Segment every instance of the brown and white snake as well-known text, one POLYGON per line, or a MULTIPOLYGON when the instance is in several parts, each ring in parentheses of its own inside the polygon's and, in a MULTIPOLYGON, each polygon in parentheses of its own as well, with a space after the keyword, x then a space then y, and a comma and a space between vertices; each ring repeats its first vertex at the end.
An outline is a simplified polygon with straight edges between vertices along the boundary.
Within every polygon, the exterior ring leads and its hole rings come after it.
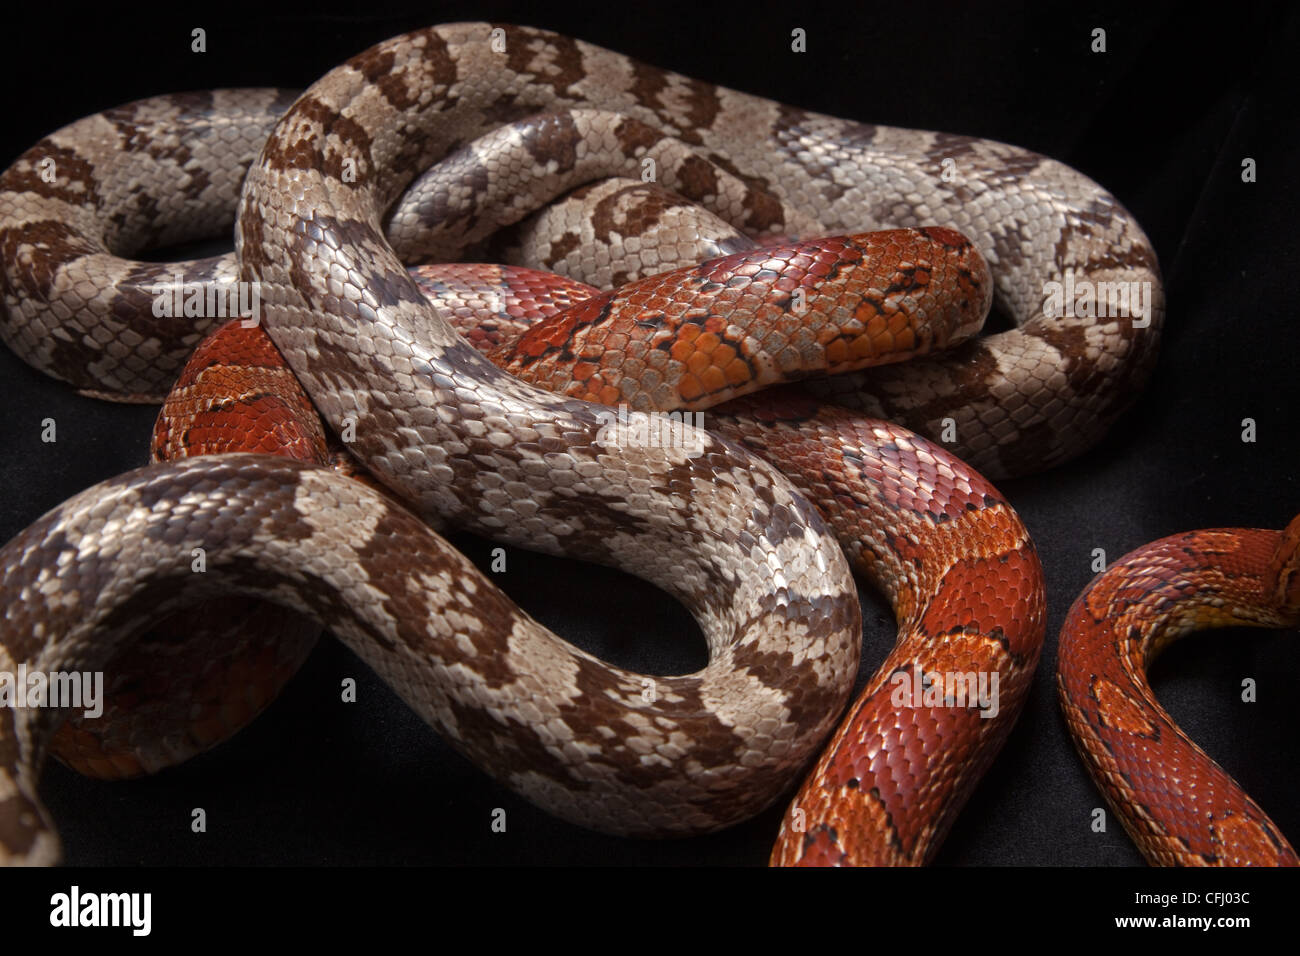
MULTIPOLYGON (((378 230, 383 213, 420 168, 496 127, 541 111, 587 105, 666 130, 737 175, 736 224, 761 237, 815 226, 821 232, 942 224, 972 235, 992 270, 998 300, 1020 328, 962 346, 953 356, 838 378, 825 387, 839 399, 941 438, 951 418, 961 455, 998 474, 1053 465, 1095 441, 1136 392, 1150 367, 1164 311, 1153 253, 1138 227, 1112 198, 1069 168, 1016 148, 974 139, 851 124, 704 85, 550 33, 508 26, 499 53, 485 24, 437 27, 378 45, 316 83, 277 127, 244 185, 237 244, 243 277, 261 283, 266 328, 332 428, 356 427, 354 450, 381 481, 426 514, 523 546, 621 564, 663 587, 694 609, 710 642, 711 666, 702 676, 672 679, 648 713, 641 682, 573 651, 500 605, 495 591, 379 496, 304 467, 256 459, 184 463, 122 477, 72 501, 5 548, 6 594, 15 594, 1 647, 10 661, 101 663, 140 620, 177 604, 165 568, 202 591, 188 573, 190 548, 203 546, 228 583, 255 590, 237 558, 274 577, 260 585, 287 604, 324 616, 429 719, 528 796, 571 819, 621 832, 690 831, 722 826, 772 802, 835 719, 852 678, 858 618, 846 567, 823 524, 780 475, 710 436, 699 459, 657 449, 608 450, 595 443, 601 422, 584 403, 549 396, 498 373, 428 308, 378 230), (1147 316, 1049 317, 1041 310, 1050 283, 1148 283, 1147 316), (357 581, 365 555, 392 554, 391 537, 428 556, 430 571, 357 581), (459 681, 460 695, 412 674, 405 659, 428 640, 459 681), (450 600, 464 608, 456 623, 414 635, 393 602, 421 611, 450 600), (514 637, 502 659, 464 637, 490 620, 514 637), (313 524, 323 501, 360 517, 347 530, 313 524), (41 570, 75 552, 82 584, 41 570), (142 581, 131 572, 148 562, 164 569, 142 581), (100 631, 92 658, 83 642, 100 631)), ((184 234, 151 232, 154 199, 133 180, 103 185, 93 163, 56 137, 46 144, 65 178, 44 184, 30 154, 0 180, 7 343, 27 359, 85 387, 156 395, 200 336, 165 346, 159 329, 51 332, 72 317, 51 293, 66 289, 117 310, 123 274, 102 246, 178 240, 184 234)), ((6 745, 9 853, 47 858, 53 846, 32 802, 46 716, 18 716, 6 745)), ((100 122, 102 151, 147 127, 174 124, 180 110, 154 105, 100 122)), ((954 482, 950 465, 933 467, 909 511, 944 525, 954 482)), ((905 565, 920 537, 902 521, 881 530, 882 547, 905 565)), ((955 481, 968 510, 1005 508, 976 476, 955 481)), ((468 197, 478 197, 509 168, 470 157, 468 197)), ((624 149, 645 149, 639 127, 612 125, 605 134, 624 149)), ((701 193, 723 193, 715 166, 689 166, 701 193)), ((184 160, 159 192, 173 196, 203 163, 184 160)), ((545 140, 523 144, 536 166, 564 165, 545 140)), ((228 94, 180 102, 181 109, 205 114, 228 94)), ((200 201, 217 207, 230 188, 207 182, 200 201)), ((841 789, 859 789, 859 776, 821 769, 841 789)), ((900 825, 906 809, 881 804, 886 824, 900 825)), ((907 823, 924 859, 926 823, 907 823)))

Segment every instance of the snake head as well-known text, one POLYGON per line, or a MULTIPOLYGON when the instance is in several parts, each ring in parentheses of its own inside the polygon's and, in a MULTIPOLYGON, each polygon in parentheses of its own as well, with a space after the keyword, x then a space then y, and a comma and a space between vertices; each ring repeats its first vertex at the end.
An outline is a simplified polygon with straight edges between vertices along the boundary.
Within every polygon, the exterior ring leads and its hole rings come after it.
POLYGON ((1266 588, 1280 610, 1293 626, 1300 626, 1300 515, 1296 515, 1282 533, 1281 539, 1270 563, 1266 588))

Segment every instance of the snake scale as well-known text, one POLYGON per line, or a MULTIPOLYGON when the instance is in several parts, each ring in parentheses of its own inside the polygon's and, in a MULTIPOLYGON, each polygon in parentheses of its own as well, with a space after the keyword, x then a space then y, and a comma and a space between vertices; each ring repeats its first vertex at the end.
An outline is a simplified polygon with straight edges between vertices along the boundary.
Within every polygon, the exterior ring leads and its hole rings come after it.
MULTIPOLYGON (((618 832, 690 832, 722 826, 770 803, 828 730, 851 684, 858 622, 848 570, 823 521, 781 475, 707 432, 696 459, 662 449, 609 450, 596 442, 601 421, 585 403, 540 392, 496 371, 427 305, 382 234, 382 215, 421 168, 446 155, 470 164, 462 192, 473 202, 511 164, 473 163, 476 138, 537 113, 581 106, 624 117, 604 133, 624 153, 646 148, 643 128, 661 129, 708 160, 677 157, 685 188, 723 199, 742 229, 758 237, 940 224, 972 235, 991 268, 996 301, 1019 327, 960 346, 952 355, 826 380, 825 394, 938 438, 954 424, 957 440, 942 448, 877 430, 862 442, 896 455, 854 470, 886 474, 910 489, 879 537, 900 568, 919 564, 928 539, 899 515, 918 515, 942 536, 952 499, 970 514, 1006 508, 983 479, 948 463, 952 449, 995 475, 1050 466, 1088 447, 1133 398, 1152 362, 1164 312, 1154 254, 1135 222, 1110 195, 1067 167, 1023 150, 973 138, 869 126, 812 114, 668 73, 578 41, 527 28, 455 23, 399 37, 363 53, 316 83, 277 124, 242 186, 236 245, 241 278, 260 284, 265 328, 333 430, 356 427, 355 452, 378 479, 421 514, 527 547, 621 565, 663 587, 695 612, 711 648, 704 675, 672 679, 647 713, 640 681, 556 643, 460 564, 431 531, 415 532, 386 497, 314 468, 259 458, 180 462, 121 477, 69 502, 5 548, 5 593, 19 595, 6 618, 3 662, 84 663, 90 626, 108 634, 91 655, 101 662, 143 621, 178 603, 106 555, 132 548, 179 572, 183 565, 147 546, 203 547, 241 588, 255 590, 234 559, 254 561, 264 594, 326 619, 426 717, 517 789, 566 818, 618 832), (470 631, 493 618, 513 640, 498 666, 465 634, 444 661, 474 692, 435 691, 403 665, 447 633, 410 633, 391 602, 429 609, 436 599, 462 606, 456 621, 470 631), (408 538, 435 570, 375 585, 350 604, 331 562, 384 551, 382 534, 408 538), (1044 289, 1090 282, 1148 288, 1145 318, 1044 313, 1044 289), (353 527, 382 529, 365 541, 313 526, 306 493, 370 515, 353 527), (41 569, 75 551, 81 586, 41 569), (276 536, 290 552, 253 558, 251 548, 276 536), (696 747, 713 750, 707 764, 689 758, 696 747), (533 698, 519 687, 551 678, 533 698)), ((204 329, 122 328, 111 320, 140 312, 119 291, 154 287, 160 275, 113 258, 108 249, 193 237, 195 204, 221 212, 239 172, 213 178, 187 146, 158 149, 172 177, 152 192, 130 177, 104 182, 93 158, 185 117, 206 124, 208 147, 273 119, 289 98, 266 91, 155 99, 102 120, 91 147, 55 133, 0 179, 6 341, 23 358, 87 389, 153 398, 182 364, 204 329), (168 233, 155 226, 160 196, 181 197, 186 225, 168 233), (56 292, 103 306, 89 328, 56 292), (46 183, 39 162, 52 155, 63 177, 46 183)), ((41 715, 6 717, 0 803, 5 848, 14 858, 49 859, 54 840, 35 800, 34 777, 49 729, 41 715)), ((907 809, 871 791, 877 829, 919 863, 939 830, 927 795, 907 809)), ((841 793, 861 788, 862 753, 884 753, 845 725, 811 786, 841 793)), ((552 170, 574 160, 537 139, 521 144, 532 165, 552 170)), ((829 826, 794 840, 809 857, 838 852, 829 826)), ((785 415, 816 446, 806 398, 785 415)), ((940 587, 927 579, 911 611, 923 614, 940 587)), ((985 623, 967 613, 952 642, 985 623)), ((934 741, 944 730, 931 721, 916 739, 934 741)), ((213 263, 181 270, 204 281, 213 263)))
POLYGON ((1071 607, 1061 631, 1057 692, 1076 747, 1097 785, 1150 864, 1191 866, 1300 865, 1300 859, 1283 834, 1240 785, 1186 735, 1157 701, 1145 675, 1155 658, 1176 639, 1198 630, 1226 627, 1294 628, 1300 626, 1300 520, 1298 516, 1282 531, 1237 528, 1205 529, 1167 537, 1126 554, 1093 580, 1071 607))

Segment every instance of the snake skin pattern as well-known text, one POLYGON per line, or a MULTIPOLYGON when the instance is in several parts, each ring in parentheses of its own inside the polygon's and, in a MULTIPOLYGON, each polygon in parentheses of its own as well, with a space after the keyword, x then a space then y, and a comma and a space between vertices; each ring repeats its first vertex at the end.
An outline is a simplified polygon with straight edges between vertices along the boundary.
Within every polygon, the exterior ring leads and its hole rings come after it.
MULTIPOLYGON (((774 865, 900 864, 928 861, 1013 724, 1038 659, 1045 623, 1041 570, 1023 524, 982 477, 924 440, 886 422, 851 415, 789 388, 713 409, 708 427, 749 447, 781 468, 829 519, 856 571, 887 595, 900 627, 896 646, 863 692, 791 806, 771 858, 774 865), (926 674, 998 674, 1002 709, 993 717, 944 705, 899 707, 891 692, 890 680, 919 668, 926 674), (932 455, 938 480, 927 484, 927 512, 911 507, 920 468, 916 456, 932 455), (898 546, 899 522, 910 522, 909 540, 924 543, 903 556, 898 546), (961 617, 970 607, 982 607, 978 622, 961 617), (888 462, 897 455, 897 466, 864 467, 866 462, 888 462), (963 497, 961 485, 988 495, 963 497)), ((498 231, 484 248, 485 259, 543 265, 604 289, 754 244, 724 221, 659 186, 613 177, 572 191, 511 230, 498 231)), ((582 353, 566 335, 580 325, 570 320, 537 326, 536 307, 520 308, 493 290, 526 279, 526 271, 428 265, 411 270, 431 300, 447 302, 451 290, 478 306, 456 309, 452 320, 466 337, 474 336, 477 316, 494 307, 531 316, 531 321, 491 320, 491 340, 480 347, 500 363, 512 361, 521 335, 561 341, 571 361, 582 353)), ((407 193, 407 200, 436 192, 447 175, 436 165, 407 193)), ((580 396, 588 385, 559 378, 549 384, 580 396)), ((580 289, 565 285, 560 293, 566 306, 580 289)), ((427 204, 418 198, 405 207, 422 216, 427 204)), ((527 362, 510 370, 530 378, 527 362)), ((668 408, 680 400, 659 399, 668 408)))
MULTIPOLYGON (((231 591, 261 595, 327 623, 417 711, 477 763, 541 806, 582 826, 639 835, 702 832, 748 817, 776 798, 827 732, 851 685, 860 633, 856 596, 838 547, 816 548, 820 519, 780 481, 763 485, 763 467, 747 488, 717 490, 711 502, 729 507, 769 507, 742 547, 720 540, 691 556, 657 543, 657 569, 696 613, 710 645, 710 665, 693 676, 656 678, 657 694, 647 695, 643 679, 585 654, 536 625, 433 531, 383 495, 332 471, 278 456, 209 456, 151 466, 92 487, 43 517, 0 550, 3 592, 9 599, 0 637, 0 664, 46 672, 102 669, 132 632, 198 598, 231 591), (738 570, 728 594, 715 596, 725 580, 707 575, 710 560, 738 570), (208 572, 193 573, 192 548, 206 548, 208 572), (50 577, 50 557, 77 568, 70 576, 50 577), (395 554, 412 555, 421 571, 412 575, 406 562, 381 559, 395 554)), ((0 858, 7 862, 53 862, 58 842, 36 796, 35 777, 56 712, 48 708, 7 709, 0 716, 0 858)), ((707 513, 699 508, 686 532, 708 536, 707 513)))
MULTIPOLYGON (((525 234, 526 251, 484 241, 501 226, 517 222, 532 206, 522 198, 537 192, 549 200, 594 178, 635 176, 647 158, 654 161, 660 185, 731 224, 734 234, 710 233, 708 240, 725 252, 737 249, 734 231, 756 238, 933 224, 949 226, 974 239, 994 271, 998 304, 1018 327, 945 354, 862 375, 837 375, 810 386, 836 403, 900 423, 939 441, 983 472, 995 477, 1025 474, 1067 460, 1095 442, 1141 386, 1149 372, 1163 317, 1163 299, 1154 253, 1142 232, 1115 200, 1068 168, 1026 151, 987 141, 846 123, 665 74, 652 119, 623 101, 592 96, 606 110, 577 109, 528 117, 476 139, 430 169, 411 188, 388 227, 407 247, 440 259, 481 256, 546 269, 610 288, 636 276, 624 273, 606 278, 590 262, 602 243, 622 246, 609 262, 636 261, 647 224, 669 226, 645 211, 624 228, 593 199, 568 218, 548 208, 525 234), (712 125, 686 131, 665 101, 689 103, 689 117, 714 116, 712 125), (1052 312, 1046 297, 1054 286, 1094 299, 1052 312), (957 180, 943 171, 962 168, 957 180)), ((648 271, 662 270, 656 248, 648 271)), ((678 232, 679 249, 692 244, 678 232)), ((679 265, 702 258, 671 258, 679 265)))
POLYGON ((1300 625, 1300 520, 1297 516, 1284 531, 1232 528, 1194 531, 1161 539, 1126 555, 1093 580, 1071 607, 1061 632, 1058 671, 1058 695, 1076 746, 1092 778, 1151 865, 1190 866, 1300 865, 1296 852, 1261 808, 1244 791, 1238 783, 1189 738, 1158 703, 1145 675, 1154 660, 1170 643, 1191 632, 1218 627, 1294 628, 1300 625))
MULTIPOLYGON (((791 389, 769 390, 715 407, 708 416, 709 429, 748 447, 780 468, 828 519, 855 570, 887 596, 898 622, 897 644, 864 689, 785 816, 771 862, 780 865, 913 865, 928 862, 1016 720, 1037 664, 1046 622, 1044 590, 1038 557, 1020 519, 992 485, 947 451, 891 423, 864 418, 791 389), (991 714, 947 688, 937 701, 897 700, 897 675, 982 675, 997 680, 997 712, 991 714)), ((526 270, 468 266, 427 266, 412 270, 422 288, 469 336, 493 295, 500 313, 492 323, 494 340, 481 346, 503 364, 522 351, 530 337, 550 343, 572 360, 545 370, 548 387, 572 393, 589 387, 579 337, 601 338, 620 327, 617 311, 623 300, 586 288, 587 302, 605 304, 594 324, 592 308, 562 309, 538 300, 545 275, 532 279, 526 270), (517 283, 529 291, 517 299, 499 291, 517 283), (571 379, 556 378, 562 367, 571 379)), ((690 282, 672 282, 683 303, 657 302, 654 309, 633 308, 633 316, 690 311, 690 282)), ((726 288, 722 264, 746 261, 738 254, 688 271, 710 273, 726 288)), ((609 362, 601 370, 622 395, 625 368, 609 362)), ((561 301, 567 306, 582 289, 562 282, 561 301)), ((530 381, 537 366, 524 361, 515 372, 530 381)), ((645 284, 626 285, 635 298, 645 284)))
MULTIPOLYGON (((957 357, 875 372, 854 394, 876 394, 874 413, 913 422, 936 436, 950 417, 957 424, 959 450, 995 472, 1041 468, 1086 448, 1130 400, 1150 367, 1164 309, 1153 255, 1139 228, 1112 198, 1068 168, 1001 143, 851 124, 705 85, 542 31, 502 27, 505 53, 493 52, 486 24, 447 25, 394 39, 362 54, 313 87, 280 122, 244 186, 236 244, 243 278, 261 283, 266 328, 332 427, 356 426, 356 450, 379 480, 413 503, 422 516, 440 517, 509 542, 624 565, 680 597, 702 618, 713 662, 736 635, 724 625, 756 606, 779 619, 770 599, 802 569, 808 591, 789 585, 778 606, 791 617, 774 623, 788 634, 803 627, 821 641, 811 658, 825 658, 814 693, 833 716, 844 693, 843 652, 855 641, 856 614, 838 555, 816 516, 781 478, 730 445, 706 436, 704 462, 638 448, 635 455, 612 454, 595 437, 601 422, 585 404, 551 397, 502 376, 428 309, 379 230, 383 214, 416 172, 501 124, 558 106, 594 106, 670 132, 709 158, 697 171, 715 193, 725 193, 717 169, 734 172, 745 231, 761 237, 936 222, 974 235, 992 268, 999 303, 1021 325, 959 349, 957 357), (1044 289, 1053 281, 1146 283, 1151 292, 1146 320, 1042 315, 1044 289), (682 562, 681 539, 706 539, 727 553, 682 562), (703 581, 728 580, 731 603, 701 592, 703 581), (669 517, 692 487, 696 509, 685 521, 669 517), (739 545, 767 545, 766 565, 739 545), (739 513, 750 517, 748 528, 724 527, 739 513), (344 160, 355 163, 356 181, 344 176, 344 160)), ((72 208, 98 210, 94 162, 78 167, 85 188, 59 192, 35 174, 37 162, 26 156, 0 182, 0 251, 5 253, 6 340, 31 361, 54 366, 150 364, 161 353, 156 337, 136 332, 127 342, 144 347, 148 362, 116 353, 122 337, 57 332, 70 310, 50 293, 56 286, 79 288, 84 301, 110 300, 98 246, 49 226, 72 208), (62 355, 37 355, 49 340, 77 343, 62 355), (53 245, 71 254, 85 273, 47 255, 53 245), (49 301, 48 311, 22 312, 18 301, 49 301)), ((950 485, 995 510, 1003 504, 937 448, 880 432, 931 478, 923 486, 950 485)), ((44 745, 39 728, 15 726, 10 790, 22 812, 15 818, 32 824, 34 770, 44 745)), ((774 795, 763 789, 744 798, 714 795, 708 812, 652 816, 655 828, 699 830, 753 811, 774 795)), ((510 782, 570 819, 626 832, 621 793, 598 812, 568 810, 553 781, 510 782)), ((796 728, 793 719, 780 724, 780 757, 762 766, 788 770, 828 727, 828 716, 796 728)), ((790 707, 794 675, 770 666, 757 680, 771 701, 790 707)), ((480 155, 471 198, 500 178, 503 166, 480 155)), ((48 849, 48 833, 38 825, 17 828, 27 847, 48 849)), ((533 165, 563 163, 546 142, 528 144, 533 165)), ((840 851, 824 831, 807 844, 829 858, 840 851)), ((584 767, 600 763, 599 739, 583 743, 584 767)), ((114 386, 131 396, 156 391, 157 383, 114 386)), ((1022 665, 1027 648, 1012 640, 1002 647, 1022 665)), ((167 467, 167 475, 204 474, 199 465, 167 467)), ((946 504, 933 505, 931 525, 947 522, 946 504)), ((312 605, 301 595, 279 595, 298 608, 312 605)), ((101 593, 87 584, 78 599, 91 602, 101 593)), ((835 785, 848 791, 860 786, 860 774, 835 785)), ((47 519, 84 521, 73 509, 47 519)), ((882 534, 896 542, 897 516, 882 534)))
POLYGON ((221 322, 197 320, 193 325, 154 315, 155 290, 173 287, 175 276, 200 287, 232 287, 240 273, 234 254, 166 264, 132 261, 121 257, 147 248, 208 238, 230 228, 246 168, 261 148, 270 129, 296 97, 288 91, 265 89, 167 95, 144 100, 83 119, 47 137, 20 157, 0 178, 0 289, 4 313, 0 337, 24 361, 92 395, 126 401, 161 401, 201 339, 221 322))
POLYGON ((565 313, 532 328, 489 355, 496 364, 513 375, 569 397, 641 411, 669 411, 706 408, 772 384, 904 360, 970 337, 981 327, 992 298, 987 265, 964 237, 950 230, 930 228, 828 238, 734 254, 689 268, 660 273, 593 296, 565 313), (794 296, 801 295, 801 306, 790 307, 794 296))
MULTIPOLYGON (((779 466, 826 516, 857 571, 888 595, 900 622, 898 645, 851 712, 834 751, 856 766, 855 786, 815 773, 792 808, 776 863, 914 864, 928 861, 1019 713, 1038 655, 1044 628, 1043 587, 1036 555, 1021 522, 990 485, 951 455, 894 424, 867 420, 791 391, 768 391, 711 411, 710 428, 749 447, 779 466), (974 701, 964 707, 951 696, 899 706, 889 681, 918 667, 928 674, 997 673, 997 712, 981 714, 974 701), (893 537, 904 524, 912 547, 893 537)), ((156 449, 173 446, 180 454, 226 452, 235 441, 255 447, 276 433, 320 432, 314 421, 291 425, 308 399, 284 368, 264 332, 232 322, 204 343, 168 399, 155 432, 156 449)), ((596 325, 619 327, 624 309, 641 316, 635 283, 626 299, 530 270, 474 265, 439 265, 412 269, 421 288, 456 328, 486 351, 507 356, 511 343, 536 330, 549 340, 593 325, 574 323, 573 314, 591 316, 590 302, 605 302, 596 325)), ((103 717, 83 733, 109 736, 95 756, 102 761, 119 762, 113 722, 103 717)), ((665 311, 711 301, 685 281, 664 281, 676 298, 665 311)), ((748 266, 746 255, 697 266, 728 289, 727 272, 748 266)), ((169 727, 155 724, 129 736, 136 748, 169 727)), ((219 712, 229 688, 214 687, 209 710, 219 712)), ((963 249, 937 246, 959 263, 963 249)), ((627 369, 613 365, 607 372, 616 377, 627 369)))
MULTIPOLYGON (((515 265, 559 274, 600 289, 612 289, 653 274, 681 268, 751 248, 759 244, 726 221, 681 196, 656 185, 614 176, 574 189, 512 227, 502 228, 482 244, 466 249, 466 260, 515 265)), ((406 193, 406 198, 418 202, 429 175, 439 169, 435 167, 406 193)))
MULTIPOLYGON (((549 343, 575 332, 599 338, 595 351, 608 384, 632 383, 632 348, 607 349, 614 335, 633 341, 656 324, 653 341, 673 337, 673 350, 693 349, 679 379, 659 380, 660 408, 680 406, 679 393, 735 364, 755 371, 756 382, 736 382, 704 403, 713 405, 736 391, 790 378, 817 367, 893 360, 919 342, 946 341, 975 332, 987 308, 992 288, 985 263, 963 238, 946 230, 902 230, 842 240, 830 239, 771 250, 772 260, 745 253, 624 287, 616 298, 547 273, 484 266, 431 266, 413 270, 423 290, 460 333, 506 365, 532 330, 549 343), (793 343, 803 347, 786 362, 773 346, 739 360, 692 333, 708 328, 704 310, 753 327, 769 343, 793 343), (788 298, 790 287, 807 289, 806 312, 796 328, 782 328, 785 312, 767 313, 788 298), (899 274, 899 262, 916 263, 926 279, 899 274), (563 312, 565 321, 557 329, 535 321, 563 312), (659 305, 660 322, 652 323, 646 297, 659 305), (875 285, 892 290, 879 300, 868 293, 875 285), (823 282, 826 264, 834 265, 836 282, 823 282)), ((233 638, 190 640, 183 625, 172 628, 173 639, 148 641, 127 660, 115 662, 106 714, 90 721, 74 714, 55 735, 50 751, 85 773, 116 777, 160 770, 229 737, 273 699, 312 647, 309 641, 274 637, 284 618, 277 608, 219 605, 195 613, 205 623, 236 617, 233 638), (169 679, 147 664, 158 643, 170 644, 169 679), (253 667, 259 656, 274 656, 275 667, 253 667), (195 645, 197 661, 174 659, 195 645), (241 666, 217 666, 217 658, 238 660, 241 666), (217 650, 233 640, 237 646, 228 655, 217 650), (231 700, 247 702, 247 709, 231 709, 231 700)), ((317 414, 266 335, 235 320, 201 343, 169 394, 155 428, 151 457, 155 461, 233 452, 272 453, 337 467, 365 481, 341 446, 332 453, 317 414)), ((557 364, 532 362, 521 377, 536 384, 549 372, 551 389, 585 397, 556 379, 557 364)), ((589 389, 599 379, 580 362, 571 369, 589 389)), ((573 341, 556 348, 572 355, 592 350, 573 341)))
MULTIPOLYGON (((997 304, 1019 327, 969 343, 955 354, 828 380, 817 387, 836 401, 927 434, 993 478, 1057 465, 1095 442, 1140 389, 1153 363, 1165 306, 1154 253, 1140 228, 1110 194, 1062 164, 1019 148, 975 138, 860 124, 811 113, 676 75, 570 38, 524 27, 496 26, 505 52, 494 52, 490 24, 454 24, 410 35, 428 60, 384 81, 398 104, 424 113, 453 87, 454 105, 421 143, 392 149, 400 172, 373 170, 409 181, 412 170, 442 158, 456 161, 465 177, 454 193, 463 209, 524 170, 531 184, 513 195, 533 195, 534 183, 578 163, 572 137, 523 133, 502 138, 516 149, 503 158, 473 147, 475 139, 539 113, 592 119, 584 143, 601 138, 611 154, 641 159, 666 151, 660 172, 680 166, 679 192, 716 198, 734 226, 756 236, 851 233, 891 227, 946 226, 972 237, 994 272, 997 304), (442 92, 397 94, 421 70, 442 92), (693 148, 694 159, 678 154, 674 141, 693 148)), ((160 97, 67 128, 26 153, 0 179, 0 251, 3 255, 4 340, 27 361, 85 389, 159 401, 197 342, 221 321, 202 322, 174 344, 175 327, 126 330, 113 316, 133 314, 111 293, 145 267, 108 256, 106 242, 130 250, 144 237, 176 242, 197 235, 189 206, 230 208, 231 192, 256 141, 289 97, 280 91, 221 91, 184 97, 160 97), (185 226, 154 237, 153 213, 179 202, 185 226), (40 174, 47 159, 65 178, 49 184, 40 174), (115 168, 123 150, 133 161, 115 168)), ((372 130, 362 109, 335 162, 364 157, 372 130)), ((154 268, 135 284, 147 290, 168 279, 154 268)), ((212 264, 191 264, 183 273, 201 283, 212 264)), ((372 63, 355 74, 376 82, 388 74, 372 63)), ((563 121, 526 126, 554 134, 563 121)), ((389 226, 401 243, 400 215, 389 226)))
MULTIPOLYGON (((927 862, 1012 724, 1037 661, 1045 622, 1040 567, 1021 522, 980 476, 918 437, 885 422, 863 419, 788 389, 713 409, 709 427, 746 445, 781 468, 830 520, 856 571, 887 595, 899 624, 898 644, 864 691, 790 808, 771 861, 779 865, 927 862), (889 679, 919 667, 927 674, 998 673, 1003 711, 991 721, 950 706, 900 708, 891 698, 889 679), (908 458, 898 469, 862 467, 910 451, 930 454, 946 478, 929 487, 929 515, 913 522, 910 539, 933 544, 916 548, 910 560, 900 554, 892 528, 915 509, 895 507, 913 496, 916 462, 908 458), (983 607, 985 619, 954 634, 955 608, 983 607), (985 489, 988 499, 965 498, 952 487, 962 483, 985 489)), ((749 244, 728 224, 662 187, 614 177, 573 191, 511 230, 496 233, 484 249, 488 260, 537 264, 607 289, 749 244)), ((493 288, 526 275, 518 269, 480 277, 476 267, 425 266, 411 270, 433 301, 453 288, 479 302, 478 315, 493 301, 493 288)), ((562 322, 548 329, 498 318, 484 351, 507 363, 518 349, 511 335, 560 336, 573 357, 579 353, 563 335, 575 326, 562 322)), ((435 166, 406 194, 408 199, 436 191, 446 172, 435 166)), ((474 311, 460 309, 453 320, 467 337, 474 333, 474 311)), ((581 395, 585 383, 556 382, 570 394, 581 395)), ((426 203, 417 200, 406 207, 421 216, 426 203)), ((510 370, 529 378, 527 364, 510 370)), ((565 286, 564 302, 571 301, 575 289, 565 286)))
MULTIPOLYGON (((762 245, 724 220, 680 195, 639 179, 611 176, 570 191, 525 219, 466 249, 464 260, 513 265, 555 273, 601 289, 613 289, 657 273, 680 269, 762 245)), ((433 173, 441 177, 441 164, 434 166, 409 189, 402 202, 419 203, 433 173)))
MULTIPOLYGON (((73 708, 50 740, 49 753, 82 774, 103 779, 122 779, 157 772, 180 763, 232 737, 276 698, 316 645, 321 630, 315 623, 276 604, 249 598, 225 597, 187 609, 158 623, 128 644, 106 670, 103 712, 91 719, 73 708)), ((332 447, 315 410, 265 335, 235 320, 200 344, 173 387, 155 425, 149 459, 156 463, 195 456, 234 453, 271 454, 322 465, 363 480, 344 453, 332 447), (220 397, 209 402, 193 394, 204 388, 220 397)))

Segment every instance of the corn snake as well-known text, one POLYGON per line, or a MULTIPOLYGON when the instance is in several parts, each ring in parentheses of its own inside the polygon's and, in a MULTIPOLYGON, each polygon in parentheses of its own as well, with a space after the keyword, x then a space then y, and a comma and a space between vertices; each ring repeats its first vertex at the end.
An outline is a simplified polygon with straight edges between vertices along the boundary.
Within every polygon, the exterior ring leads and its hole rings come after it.
MULTIPOLYGON (((1142 349, 1147 349, 1154 336, 1154 331, 1149 335, 1135 336, 1133 340, 1142 343, 1142 349)), ((1001 264, 1006 265, 1012 258, 1012 257, 1007 249, 999 249, 999 257, 1001 261, 1001 264)), ((1132 378, 1126 383, 1126 387, 1117 388, 1117 394, 1122 395, 1132 390, 1127 385, 1132 385, 1132 378)), ((1143 363, 1144 362, 1138 361, 1131 366, 1125 366, 1126 368, 1135 369, 1140 368, 1143 363)), ((1079 383, 1085 383, 1086 379, 1086 376, 1074 375, 1073 378, 1077 379, 1079 383)), ((964 148, 977 150, 979 145, 972 147, 967 144, 964 148)), ((1142 254, 1139 250, 1137 257, 1134 261, 1141 260, 1142 254)), ((1039 459, 1040 463, 1049 459, 1046 456, 1039 459)), ((1127 339, 1123 348, 1128 348, 1127 339)), ((1096 215, 1096 211, 1094 207, 1093 214, 1095 218, 1096 215)), ((1064 432, 1069 432, 1068 428, 1061 430, 1064 432)), ((1151 260, 1150 260, 1148 255, 1147 262, 1149 265, 1151 260)), ((1121 223, 1122 228, 1129 228, 1125 226, 1121 223)), ((1063 454, 1066 452, 1059 452, 1059 454, 1063 454)), ((888 139, 888 135, 886 135, 885 139, 888 139)), ((984 371, 988 371, 987 366, 984 371)), ((1084 230, 1081 229, 1078 231, 1082 232, 1084 230)), ((1131 355, 1128 357, 1132 358, 1134 356, 1131 355)), ((1103 262, 1103 268, 1106 266, 1103 262)), ((1058 452, 1054 452, 1053 454, 1058 454, 1058 452)), ((1149 357, 1149 353, 1146 353, 1149 357)))
POLYGON ((1300 627, 1300 517, 1281 531, 1236 528, 1208 529, 1166 537, 1126 554, 1100 574, 1073 603, 1062 628, 1057 691, 1075 746, 1102 793, 1150 864, 1191 866, 1300 865, 1300 860, 1283 834, 1234 779, 1188 737, 1155 698, 1145 673, 1164 648, 1189 632, 1219 627, 1300 627))

